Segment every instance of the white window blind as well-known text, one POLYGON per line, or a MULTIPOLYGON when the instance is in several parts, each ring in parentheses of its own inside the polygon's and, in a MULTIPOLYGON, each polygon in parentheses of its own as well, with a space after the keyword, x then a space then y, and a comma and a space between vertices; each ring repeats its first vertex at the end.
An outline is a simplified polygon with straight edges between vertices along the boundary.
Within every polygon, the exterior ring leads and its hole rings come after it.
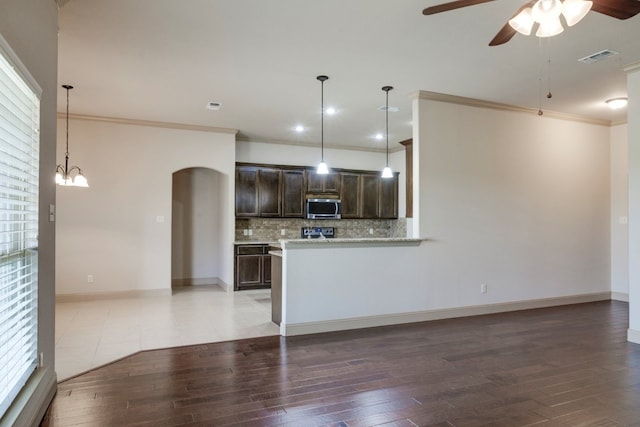
POLYGON ((12 55, 0 37, 0 110, 0 418, 4 414, 37 366, 37 264, 39 149, 39 120, 40 102, 38 96, 16 70, 20 68, 10 59, 12 55))

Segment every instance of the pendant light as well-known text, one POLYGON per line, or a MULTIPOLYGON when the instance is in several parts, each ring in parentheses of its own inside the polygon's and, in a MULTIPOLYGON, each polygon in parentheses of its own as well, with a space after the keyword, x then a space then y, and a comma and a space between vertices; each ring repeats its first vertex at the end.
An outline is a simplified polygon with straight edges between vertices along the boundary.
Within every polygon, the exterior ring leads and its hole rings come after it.
POLYGON ((73 89, 73 86, 69 85, 61 85, 66 91, 66 142, 65 161, 64 165, 60 164, 56 166, 56 173, 55 180, 56 184, 64 186, 89 187, 87 180, 84 176, 81 169, 77 166, 73 166, 69 168, 69 90, 73 89), (71 173, 76 170, 76 176, 72 179, 71 173))
POLYGON ((389 104, 388 100, 389 96, 389 91, 394 88, 391 86, 385 86, 381 89, 386 92, 385 114, 386 118, 386 165, 382 172, 381 178, 393 178, 393 173, 389 165, 389 135, 388 126, 389 104))
POLYGON ((324 82, 330 78, 325 75, 320 75, 316 77, 321 83, 321 161, 317 168, 317 174, 328 174, 328 169, 327 165, 324 161, 324 97, 323 93, 324 89, 324 82))

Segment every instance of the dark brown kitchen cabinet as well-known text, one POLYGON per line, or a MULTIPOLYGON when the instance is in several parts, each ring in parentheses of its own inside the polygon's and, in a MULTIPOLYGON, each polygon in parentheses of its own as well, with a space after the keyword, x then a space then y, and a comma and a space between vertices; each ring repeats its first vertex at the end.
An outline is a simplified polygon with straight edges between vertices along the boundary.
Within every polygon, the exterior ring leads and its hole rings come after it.
POLYGON ((362 182, 361 201, 361 218, 370 219, 379 218, 379 191, 380 179, 377 174, 362 174, 361 178, 362 182))
POLYGON ((332 172, 328 174, 324 175, 317 174, 315 170, 311 169, 307 171, 307 191, 310 193, 340 193, 340 174, 336 172, 332 172))
POLYGON ((282 171, 277 169, 261 168, 258 170, 259 204, 259 217, 280 217, 282 210, 281 201, 282 171))
POLYGON ((398 217, 398 173, 394 173, 393 178, 380 178, 379 197, 379 218, 386 219, 394 219, 398 217))
POLYGON ((235 195, 236 217, 254 217, 259 216, 259 208, 258 195, 259 191, 258 174, 259 168, 248 166, 241 166, 236 167, 235 178, 235 195))
POLYGON ((268 254, 270 246, 263 244, 249 244, 245 245, 235 245, 235 253, 234 290, 239 290, 265 288, 269 288, 271 284, 271 255, 268 254))
POLYGON ((304 170, 282 170, 283 177, 282 182, 282 217, 296 217, 300 218, 304 217, 305 201, 305 174, 304 170))
POLYGON ((361 218, 361 173, 353 172, 341 172, 340 196, 341 202, 341 214, 342 218, 346 219, 361 218))
POLYGON ((382 178, 377 174, 362 174, 361 207, 362 211, 361 218, 368 219, 394 219, 398 217, 398 173, 394 173, 393 178, 382 178))

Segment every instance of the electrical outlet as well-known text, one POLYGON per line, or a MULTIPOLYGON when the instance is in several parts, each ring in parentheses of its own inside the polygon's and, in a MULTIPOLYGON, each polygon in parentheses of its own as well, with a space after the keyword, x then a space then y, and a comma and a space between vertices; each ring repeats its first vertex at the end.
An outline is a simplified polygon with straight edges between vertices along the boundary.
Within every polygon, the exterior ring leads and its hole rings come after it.
POLYGON ((487 292, 487 285, 483 283, 483 284, 480 285, 480 290, 482 294, 488 293, 487 292))
POLYGON ((372 235, 374 234, 374 229, 372 228, 369 229, 369 234, 372 235))
POLYGON ((284 228, 280 230, 280 234, 281 236, 285 236, 286 234, 286 228, 285 230, 284 228))
POLYGON ((248 231, 250 230, 246 229, 243 229, 243 234, 244 236, 248 236, 249 235, 248 231))
POLYGON ((89 274, 87 277, 87 283, 93 283, 94 280, 93 275, 89 274))
POLYGON ((253 231, 252 229, 248 229, 248 235, 251 236, 253 235, 253 231))

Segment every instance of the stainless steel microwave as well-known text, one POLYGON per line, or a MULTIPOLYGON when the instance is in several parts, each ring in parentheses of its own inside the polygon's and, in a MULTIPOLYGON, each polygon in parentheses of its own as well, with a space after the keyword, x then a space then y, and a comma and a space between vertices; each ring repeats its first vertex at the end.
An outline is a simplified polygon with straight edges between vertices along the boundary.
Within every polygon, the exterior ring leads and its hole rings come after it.
POLYGON ((341 199, 336 199, 307 198, 306 201, 306 219, 341 219, 341 199))

